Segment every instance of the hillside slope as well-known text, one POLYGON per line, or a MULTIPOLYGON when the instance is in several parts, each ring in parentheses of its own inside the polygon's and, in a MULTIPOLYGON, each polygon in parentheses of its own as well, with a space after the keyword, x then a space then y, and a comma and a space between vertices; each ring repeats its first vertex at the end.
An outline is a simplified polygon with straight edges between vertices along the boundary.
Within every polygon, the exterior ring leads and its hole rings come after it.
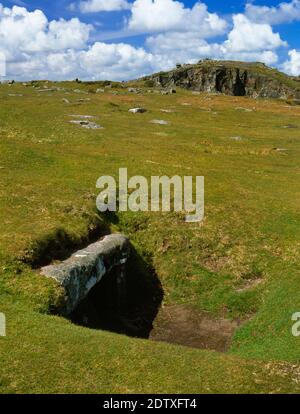
POLYGON ((165 87, 173 87, 175 86, 202 92, 223 93, 227 95, 242 96, 276 98, 281 98, 285 99, 290 98, 300 98, 300 85, 296 79, 278 71, 278 70, 270 68, 261 63, 248 63, 232 61, 223 61, 205 60, 193 65, 177 65, 177 68, 168 72, 160 72, 143 79, 153 81, 156 86, 165 87))
POLYGON ((59 393, 179 392, 219 393, 300 392, 299 338, 292 335, 292 315, 300 310, 299 282, 300 278, 299 206, 300 106, 273 100, 255 100, 245 97, 194 95, 189 91, 178 89, 176 94, 163 95, 148 87, 135 94, 121 86, 105 88, 103 84, 90 84, 37 82, 29 84, 0 85, 0 213, 2 220, 0 231, 0 311, 7 317, 7 337, 0 337, 0 393, 59 393), (133 338, 76 325, 61 317, 51 314, 60 298, 58 286, 40 275, 34 265, 40 256, 59 260, 59 250, 88 240, 88 234, 101 224, 111 231, 121 231, 129 236, 139 255, 155 271, 164 288, 163 309, 186 307, 208 313, 212 318, 242 321, 226 354, 211 349, 195 349, 133 338), (95 203, 99 191, 95 182, 103 175, 118 177, 119 167, 128 167, 128 176, 141 175, 149 179, 155 175, 205 176, 206 212, 204 222, 187 225, 180 213, 121 213, 97 217, 95 203), (88 116, 104 129, 87 129, 71 121, 88 116), (127 110, 138 107, 148 109, 144 114, 132 114, 127 110), (153 124, 154 119, 163 120, 166 124, 153 124))

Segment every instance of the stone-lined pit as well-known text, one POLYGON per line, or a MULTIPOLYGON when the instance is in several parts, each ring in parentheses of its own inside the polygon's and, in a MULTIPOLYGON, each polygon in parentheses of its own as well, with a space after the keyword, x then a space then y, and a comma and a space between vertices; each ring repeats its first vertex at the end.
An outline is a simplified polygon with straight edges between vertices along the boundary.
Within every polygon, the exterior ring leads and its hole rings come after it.
POLYGON ((136 254, 127 237, 119 234, 113 234, 105 237, 101 240, 83 249, 76 252, 69 258, 61 263, 44 267, 41 270, 42 275, 55 279, 65 290, 65 297, 64 302, 56 312, 69 318, 75 323, 95 329, 103 329, 138 337, 148 338, 153 327, 153 322, 157 314, 163 298, 163 291, 160 283, 154 271, 136 254))
POLYGON ((126 237, 119 234, 106 236, 106 237, 82 250, 76 252, 68 259, 56 265, 52 265, 42 268, 41 272, 44 276, 54 278, 65 290, 65 300, 58 313, 70 319, 73 323, 91 328, 111 331, 135 337, 143 338, 196 348, 209 349, 225 352, 229 349, 233 335, 240 323, 221 318, 217 319, 206 313, 185 305, 161 306, 163 298, 163 291, 160 283, 155 273, 136 253, 126 237))

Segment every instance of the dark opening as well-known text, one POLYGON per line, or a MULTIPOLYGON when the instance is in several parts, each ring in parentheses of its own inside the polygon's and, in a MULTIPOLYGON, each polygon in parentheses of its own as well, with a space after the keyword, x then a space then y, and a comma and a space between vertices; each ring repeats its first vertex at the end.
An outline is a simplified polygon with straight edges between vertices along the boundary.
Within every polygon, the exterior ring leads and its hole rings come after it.
POLYGON ((153 321, 155 320, 163 299, 163 292, 161 284, 154 271, 134 252, 126 265, 126 269, 125 273, 122 266, 117 267, 103 277, 101 281, 90 291, 88 295, 79 305, 70 316, 71 322, 94 329, 99 329, 124 334, 130 336, 148 339, 153 328, 153 321))
POLYGON ((245 86, 247 79, 247 75, 245 74, 243 78, 244 79, 241 79, 239 70, 238 69, 236 78, 236 82, 234 85, 234 95, 237 96, 244 96, 246 95, 246 91, 245 86))
POLYGON ((227 76, 225 68, 224 70, 217 71, 216 80, 216 90, 221 93, 225 92, 226 86, 227 76))
POLYGON ((245 96, 246 94, 246 90, 245 86, 247 82, 247 75, 246 71, 245 73, 241 78, 239 69, 237 69, 235 82, 233 85, 233 91, 232 89, 232 85, 231 80, 227 71, 222 69, 223 70, 218 71, 216 77, 216 88, 217 92, 223 93, 227 93, 228 91, 234 95, 237 96, 245 96))

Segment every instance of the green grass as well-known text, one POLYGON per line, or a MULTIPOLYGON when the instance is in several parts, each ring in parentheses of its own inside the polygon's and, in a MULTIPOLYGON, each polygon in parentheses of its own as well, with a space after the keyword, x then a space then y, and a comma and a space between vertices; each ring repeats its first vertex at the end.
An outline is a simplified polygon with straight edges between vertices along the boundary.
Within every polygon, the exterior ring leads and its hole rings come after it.
POLYGON ((185 90, 169 97, 145 93, 135 96, 118 87, 100 94, 91 93, 94 85, 67 83, 53 85, 66 88, 68 95, 64 90, 39 94, 36 89, 19 85, 0 87, 0 210, 2 221, 0 233, 0 312, 6 312, 9 336, 0 339, 0 393, 57 392, 299 392, 299 339, 291 336, 292 314, 300 310, 298 287, 300 278, 299 203, 300 107, 287 107, 285 102, 220 96, 193 95, 185 90), (42 277, 31 267, 42 255, 59 257, 62 248, 69 250, 87 242, 91 234, 117 230, 128 234, 137 251, 156 271, 163 285, 166 304, 188 304, 217 316, 240 319, 245 322, 236 333, 229 353, 222 354, 133 339, 114 334, 77 327, 62 318, 51 316, 51 310, 60 302, 62 292, 54 283, 42 277), (114 217, 98 215, 95 209, 96 181, 102 175, 118 176, 119 167, 127 167, 130 175, 205 175, 206 218, 201 224, 186 224, 181 213, 122 213, 114 217), (96 115, 104 130, 90 131, 68 123, 71 114, 96 115), (127 110, 137 106, 147 107, 148 113, 134 115, 127 110), (170 122, 169 126, 152 125, 151 119, 164 119, 170 122), (87 95, 72 92, 75 88, 91 92, 87 95), (23 97, 11 97, 8 93, 22 93, 23 97), (159 110, 172 108, 174 113, 164 113, 159 110), (286 148, 287 152, 278 152, 273 148, 286 148), (251 108, 252 112, 242 111, 238 107, 251 108), (90 98, 90 101, 78 102, 79 98, 90 98), (70 99, 71 104, 63 103, 62 98, 70 99), (294 129, 282 127, 296 124, 294 129), (238 135, 242 141, 232 140, 238 135))

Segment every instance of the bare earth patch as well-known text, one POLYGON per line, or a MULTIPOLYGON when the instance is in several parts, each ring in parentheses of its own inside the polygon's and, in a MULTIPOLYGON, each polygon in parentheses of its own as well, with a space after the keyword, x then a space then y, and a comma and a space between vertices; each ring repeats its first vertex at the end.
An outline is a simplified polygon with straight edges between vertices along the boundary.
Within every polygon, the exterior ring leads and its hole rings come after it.
POLYGON ((208 313, 199 311, 187 305, 172 305, 161 308, 154 324, 154 328, 150 335, 150 340, 157 341, 166 342, 189 347, 195 348, 215 350, 221 352, 225 352, 229 350, 232 338, 236 329, 240 326, 240 321, 233 321, 223 318, 214 318, 208 313))

